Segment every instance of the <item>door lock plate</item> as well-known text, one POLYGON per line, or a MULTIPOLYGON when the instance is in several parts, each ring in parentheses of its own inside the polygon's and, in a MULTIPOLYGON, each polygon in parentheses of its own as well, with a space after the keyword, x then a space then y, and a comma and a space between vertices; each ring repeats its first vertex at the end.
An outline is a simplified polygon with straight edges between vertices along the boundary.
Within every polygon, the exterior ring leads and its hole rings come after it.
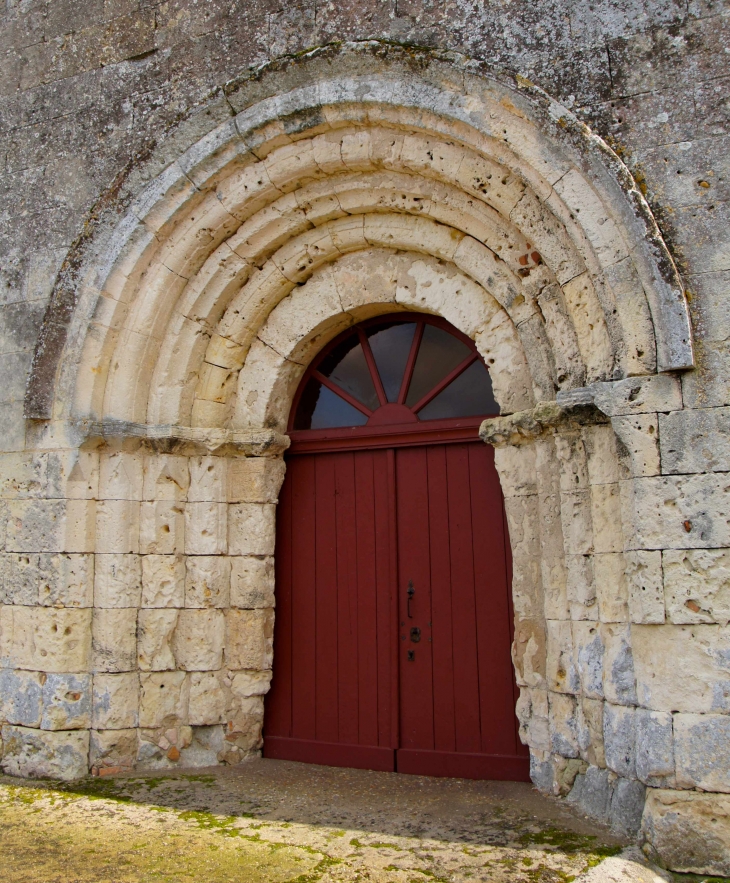
POLYGON ((420 628, 416 627, 412 627, 410 630, 410 639, 412 643, 416 643, 420 642, 421 638, 421 632, 420 628))

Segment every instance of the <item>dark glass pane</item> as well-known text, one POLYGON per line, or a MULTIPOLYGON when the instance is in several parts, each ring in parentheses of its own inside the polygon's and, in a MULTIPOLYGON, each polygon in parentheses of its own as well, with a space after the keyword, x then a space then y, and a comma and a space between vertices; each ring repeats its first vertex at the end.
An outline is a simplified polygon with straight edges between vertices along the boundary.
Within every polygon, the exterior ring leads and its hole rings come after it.
POLYGON ((388 402, 396 402, 398 397, 416 326, 416 322, 396 322, 372 327, 367 332, 368 339, 388 402))
POLYGON ((300 400, 294 423, 294 430, 320 429, 340 427, 349 427, 366 425, 367 417, 343 399, 316 380, 312 378, 307 384, 300 400))
POLYGON ((487 416, 499 413, 499 408, 494 398, 490 376, 483 363, 479 360, 473 363, 430 402, 418 412, 419 419, 426 420, 473 416, 487 416))
POLYGON ((353 334, 336 346, 322 361, 318 366, 318 370, 371 410, 379 408, 379 402, 363 351, 357 335, 353 334))
POLYGON ((437 327, 427 324, 424 330, 406 401, 407 406, 412 407, 471 353, 470 348, 455 336, 437 327))

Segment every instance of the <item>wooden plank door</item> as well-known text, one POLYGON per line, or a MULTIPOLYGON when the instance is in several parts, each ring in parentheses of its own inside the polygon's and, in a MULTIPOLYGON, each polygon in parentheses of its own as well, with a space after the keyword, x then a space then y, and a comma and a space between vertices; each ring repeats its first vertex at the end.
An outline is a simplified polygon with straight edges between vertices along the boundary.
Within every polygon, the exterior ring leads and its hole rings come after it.
POLYGON ((279 503, 276 556, 276 617, 273 685, 266 699, 264 756, 335 765, 393 770, 397 733, 397 690, 395 582, 394 463, 393 451, 365 451, 294 456, 288 459, 287 474, 279 503))
POLYGON ((528 754, 518 739, 515 711, 516 691, 510 654, 511 620, 507 541, 501 492, 491 449, 480 442, 401 449, 396 452, 398 560, 400 705, 400 740, 396 768, 401 772, 492 779, 529 780, 528 754))

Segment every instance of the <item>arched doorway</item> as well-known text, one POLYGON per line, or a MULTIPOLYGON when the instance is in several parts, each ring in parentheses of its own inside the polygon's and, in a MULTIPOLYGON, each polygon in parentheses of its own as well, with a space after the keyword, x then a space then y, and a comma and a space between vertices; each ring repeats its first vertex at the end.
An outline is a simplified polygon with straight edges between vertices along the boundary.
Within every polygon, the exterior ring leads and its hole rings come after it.
POLYGON ((292 406, 287 475, 280 499, 277 529, 277 612, 274 643, 274 680, 266 705, 264 752, 268 757, 413 773, 529 781, 528 754, 518 738, 515 714, 516 690, 511 660, 510 560, 502 497, 491 448, 478 441, 477 430, 484 417, 498 413, 487 368, 469 338, 440 318, 411 313, 386 316, 363 322, 338 337, 318 355, 303 378, 292 406))

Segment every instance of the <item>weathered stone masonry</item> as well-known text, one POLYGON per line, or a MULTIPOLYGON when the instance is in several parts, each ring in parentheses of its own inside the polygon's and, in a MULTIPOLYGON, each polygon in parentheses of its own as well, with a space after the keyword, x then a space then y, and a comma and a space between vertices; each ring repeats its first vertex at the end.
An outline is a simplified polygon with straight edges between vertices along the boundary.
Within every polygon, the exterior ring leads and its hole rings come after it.
MULTIPOLYGON (((40 331, 2 357, 7 376, 0 530, 2 589, 0 627, 3 769, 14 774, 75 776, 92 771, 234 762, 259 749, 263 706, 272 664, 274 519, 290 399, 311 356, 343 328, 372 314, 413 308, 442 315, 474 339, 490 367, 503 417, 482 427, 483 440, 496 446, 514 556, 515 662, 521 693, 518 711, 536 784, 631 835, 635 833, 675 869, 730 873, 730 699, 726 402, 725 313, 720 292, 724 253, 703 245, 706 262, 691 280, 695 327, 693 349, 682 282, 638 185, 604 142, 530 82, 460 56, 368 43, 333 47, 241 77, 189 114, 107 191, 75 246, 36 252, 24 284, 55 277, 55 261, 67 253, 40 331), (27 387, 23 366, 36 348, 27 387)), ((722 184, 705 171, 700 196, 722 184)))

